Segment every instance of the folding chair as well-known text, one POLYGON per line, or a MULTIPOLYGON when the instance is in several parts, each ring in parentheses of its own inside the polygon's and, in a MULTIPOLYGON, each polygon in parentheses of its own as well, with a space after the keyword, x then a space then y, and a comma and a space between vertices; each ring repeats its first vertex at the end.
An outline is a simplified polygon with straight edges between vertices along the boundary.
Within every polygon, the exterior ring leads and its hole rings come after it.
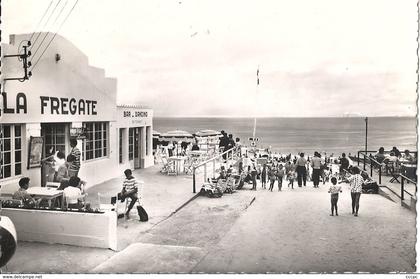
POLYGON ((389 169, 390 173, 392 177, 390 181, 391 183, 395 182, 400 183, 399 178, 399 174, 400 176, 401 170, 400 166, 396 161, 395 164, 393 164, 392 168, 389 169))

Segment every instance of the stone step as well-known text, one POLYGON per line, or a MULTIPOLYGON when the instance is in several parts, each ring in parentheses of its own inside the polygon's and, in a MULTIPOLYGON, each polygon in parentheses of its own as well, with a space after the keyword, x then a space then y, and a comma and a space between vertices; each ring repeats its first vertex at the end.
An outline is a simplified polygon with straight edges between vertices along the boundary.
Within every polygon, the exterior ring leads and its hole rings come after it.
POLYGON ((407 194, 404 196, 405 200, 401 200, 400 195, 400 193, 396 193, 394 190, 382 185, 379 188, 379 194, 384 197, 408 209, 414 212, 416 212, 416 198, 411 196, 407 194))

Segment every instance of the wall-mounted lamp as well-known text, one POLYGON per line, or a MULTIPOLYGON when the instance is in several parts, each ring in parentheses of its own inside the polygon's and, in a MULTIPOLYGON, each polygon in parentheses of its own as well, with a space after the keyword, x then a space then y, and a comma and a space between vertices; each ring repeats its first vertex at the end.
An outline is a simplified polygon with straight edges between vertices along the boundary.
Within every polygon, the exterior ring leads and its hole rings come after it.
POLYGON ((61 60, 61 58, 60 54, 57 53, 55 56, 55 61, 57 62, 61 60))

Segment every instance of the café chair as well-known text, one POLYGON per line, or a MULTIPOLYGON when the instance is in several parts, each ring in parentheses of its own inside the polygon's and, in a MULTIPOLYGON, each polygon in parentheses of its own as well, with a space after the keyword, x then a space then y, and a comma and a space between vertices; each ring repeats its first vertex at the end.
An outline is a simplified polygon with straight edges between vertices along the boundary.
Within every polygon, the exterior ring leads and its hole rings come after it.
POLYGON ((79 195, 76 197, 71 197, 73 198, 77 198, 78 202, 79 203, 69 203, 69 199, 68 197, 64 195, 64 207, 67 211, 70 207, 71 210, 73 208, 80 209, 84 207, 86 203, 86 198, 88 194, 86 193, 84 194, 79 195))

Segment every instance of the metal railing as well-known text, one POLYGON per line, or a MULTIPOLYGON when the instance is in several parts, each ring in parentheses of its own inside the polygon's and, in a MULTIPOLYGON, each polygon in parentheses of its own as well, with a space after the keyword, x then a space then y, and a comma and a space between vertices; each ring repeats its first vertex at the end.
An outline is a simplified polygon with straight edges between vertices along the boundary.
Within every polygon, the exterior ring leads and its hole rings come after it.
POLYGON ((404 200, 404 193, 406 193, 411 196, 411 197, 416 196, 417 192, 417 182, 413 180, 402 174, 399 174, 401 181, 401 197, 400 195, 401 200, 404 200), (416 193, 412 194, 404 189, 404 180, 408 180, 406 181, 413 183, 415 186, 415 192, 416 193))
MULTIPOLYGON (((363 157, 363 169, 366 170, 366 163, 368 162, 370 169, 370 176, 372 177, 373 173, 373 169, 378 166, 378 175, 379 185, 383 184, 382 183, 382 164, 376 160, 372 157, 372 153, 377 152, 375 151, 367 151, 367 153, 364 151, 359 151, 358 154, 358 167, 360 164, 360 155, 364 156, 363 157)), ((404 201, 404 195, 407 194, 411 196, 411 197, 416 196, 417 192, 417 182, 412 179, 401 173, 399 173, 398 176, 399 177, 401 181, 400 182, 401 187, 400 190, 400 199, 404 201), (409 192, 405 189, 405 181, 412 183, 415 185, 415 193, 413 194, 409 192)), ((386 186, 383 186, 395 193, 397 197, 399 195, 397 194, 386 186)))
MULTIPOLYGON (((212 170, 213 178, 215 173, 216 167, 216 161, 220 160, 223 157, 226 157, 226 160, 232 159, 236 156, 239 151, 240 154, 240 147, 237 146, 233 148, 225 151, 201 163, 194 166, 192 171, 193 173, 193 193, 196 193, 196 180, 197 176, 196 173, 198 169, 203 168, 204 172, 204 182, 207 182, 208 171, 207 166, 210 162, 212 165, 212 170)), ((225 160, 224 158, 222 159, 225 160)))
MULTIPOLYGON (((359 167, 360 163, 360 153, 363 157, 363 170, 367 171, 366 170, 366 162, 367 160, 370 166, 370 175, 372 178, 373 174, 373 169, 376 167, 380 167, 378 168, 379 174, 378 172, 379 178, 378 180, 379 186, 382 182, 382 172, 381 163, 376 160, 372 157, 370 155, 372 154, 370 153, 368 156, 366 152, 365 154, 365 151, 359 151, 358 154, 358 161, 357 163, 359 167)), ((366 151, 368 152, 377 152, 375 151, 366 151)))

